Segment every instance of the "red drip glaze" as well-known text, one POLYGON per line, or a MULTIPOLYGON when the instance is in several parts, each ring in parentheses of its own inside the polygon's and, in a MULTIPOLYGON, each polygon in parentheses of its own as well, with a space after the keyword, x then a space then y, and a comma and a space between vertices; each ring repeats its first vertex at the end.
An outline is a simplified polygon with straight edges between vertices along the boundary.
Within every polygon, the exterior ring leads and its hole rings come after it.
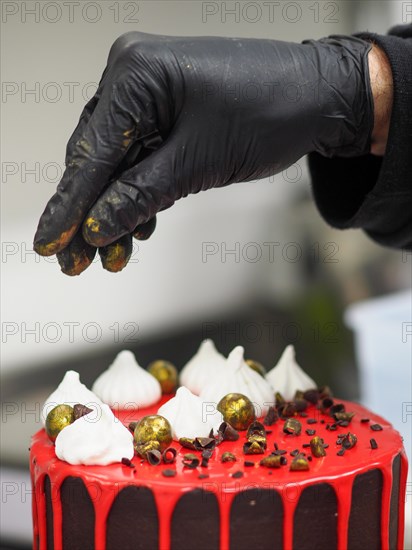
MULTIPOLYGON (((176 463, 172 465, 151 466, 136 456, 133 460, 135 469, 117 463, 107 466, 73 466, 57 459, 53 446, 43 429, 33 436, 30 455, 31 476, 35 488, 33 510, 35 550, 46 550, 46 508, 44 490, 44 479, 47 474, 50 478, 52 493, 55 550, 60 550, 62 546, 62 514, 60 498, 60 487, 67 476, 75 476, 83 479, 96 511, 95 550, 105 550, 106 521, 116 495, 128 485, 142 485, 152 490, 158 510, 159 520, 159 549, 170 550, 170 530, 173 511, 179 498, 186 492, 196 488, 207 490, 216 494, 220 508, 220 550, 229 550, 230 510, 234 496, 240 491, 257 487, 277 490, 281 495, 284 507, 283 537, 285 550, 293 547, 293 527, 295 510, 301 493, 305 487, 319 483, 329 483, 336 493, 338 505, 338 550, 346 550, 351 502, 352 486, 356 475, 379 467, 383 477, 381 536, 383 550, 387 549, 389 544, 389 518, 392 481, 392 464, 395 457, 401 453, 401 476, 399 496, 398 550, 403 549, 404 510, 407 470, 407 462, 400 435, 388 422, 357 404, 339 401, 346 404, 346 410, 356 414, 349 426, 333 431, 326 430, 326 424, 334 422, 332 418, 322 414, 313 406, 307 408, 308 417, 326 420, 324 424, 307 425, 306 418, 299 418, 302 424, 302 433, 299 437, 283 434, 283 420, 267 428, 273 432, 267 435, 268 449, 266 455, 274 450, 274 441, 282 449, 288 450, 288 465, 272 470, 257 465, 263 455, 244 455, 242 449, 246 433, 241 431, 239 440, 235 442, 224 442, 216 448, 208 468, 189 469, 183 468, 182 457, 188 451, 175 442, 174 446, 178 451, 176 463), (307 428, 316 429, 316 433, 329 445, 326 457, 314 458, 310 464, 310 470, 305 472, 289 471, 290 457, 289 452, 298 447, 309 455, 310 449, 301 447, 312 438, 304 433, 307 428), (342 456, 336 454, 341 447, 336 445, 337 435, 350 431, 358 436, 357 445, 342 456), (233 463, 221 463, 220 458, 224 451, 230 451, 238 457, 238 461, 233 463), (177 476, 165 478, 161 471, 167 468, 176 468, 177 476), (369 425, 373 423, 379 423, 384 429, 380 432, 372 432, 369 425), (243 463, 245 459, 255 461, 255 467, 244 468, 243 463), (370 448, 370 437, 377 439, 378 447, 375 451, 370 448), (240 469, 244 474, 242 478, 233 478, 232 474, 240 469), (371 423, 360 423, 362 417, 370 417, 371 423), (198 479, 199 473, 206 473, 210 476, 205 479, 198 479), (39 548, 36 543, 38 533, 40 542, 39 548)), ((130 422, 148 414, 156 414, 161 402, 140 411, 115 411, 116 416, 126 425, 130 422)))
POLYGON ((352 493, 353 484, 355 476, 351 475, 341 477, 339 487, 340 494, 338 500, 338 529, 337 533, 338 549, 346 549, 348 546, 348 529, 350 513, 351 509, 352 493))

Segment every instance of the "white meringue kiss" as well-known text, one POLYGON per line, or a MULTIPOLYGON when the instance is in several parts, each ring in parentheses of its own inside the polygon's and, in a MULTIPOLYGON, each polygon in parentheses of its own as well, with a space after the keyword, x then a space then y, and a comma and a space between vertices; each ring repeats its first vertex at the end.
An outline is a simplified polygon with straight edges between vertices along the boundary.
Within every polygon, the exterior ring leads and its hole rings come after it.
POLYGON ((274 392, 278 392, 283 396, 285 400, 289 401, 293 399, 297 390, 305 392, 304 391, 311 389, 316 388, 317 384, 305 373, 297 363, 295 359, 295 351, 293 346, 289 345, 285 349, 276 366, 269 371, 266 375, 266 378, 273 388, 274 392))
POLYGON ((224 369, 221 369, 219 375, 212 379, 200 394, 203 401, 218 404, 221 398, 230 393, 240 393, 247 396, 253 403, 258 417, 267 413, 268 409, 274 402, 274 395, 270 384, 260 375, 248 366, 244 359, 244 350, 242 346, 238 346, 233 349, 228 358, 224 369))
POLYGON ((158 414, 164 416, 171 423, 173 439, 178 440, 182 437, 192 438, 199 437, 208 437, 211 430, 217 430, 219 426, 223 421, 223 417, 213 404, 211 405, 203 402, 201 398, 195 395, 187 388, 183 386, 177 390, 175 397, 171 399, 159 408, 158 414))
POLYGON ((65 375, 57 388, 46 400, 43 406, 41 415, 43 424, 44 425, 48 414, 53 408, 60 404, 65 404, 73 406, 76 404, 80 404, 85 405, 91 408, 102 405, 101 400, 80 381, 79 373, 71 370, 65 373, 65 375))
POLYGON ((197 352, 188 362, 181 371, 179 377, 181 385, 185 386, 194 394, 199 395, 208 382, 219 374, 225 366, 226 360, 224 356, 216 350, 215 346, 212 340, 206 339, 201 344, 197 352))
POLYGON ((100 408, 80 418, 62 430, 58 435, 55 442, 55 453, 58 458, 73 465, 99 465, 103 466, 117 462, 121 462, 122 458, 132 459, 134 455, 133 438, 131 433, 113 414, 108 405, 103 404, 100 408))
POLYGON ((92 389, 101 400, 112 407, 124 408, 133 406, 134 408, 147 407, 157 402, 160 398, 162 393, 160 384, 156 378, 138 364, 134 355, 131 351, 126 350, 119 353, 112 364, 96 380, 93 385, 92 389))

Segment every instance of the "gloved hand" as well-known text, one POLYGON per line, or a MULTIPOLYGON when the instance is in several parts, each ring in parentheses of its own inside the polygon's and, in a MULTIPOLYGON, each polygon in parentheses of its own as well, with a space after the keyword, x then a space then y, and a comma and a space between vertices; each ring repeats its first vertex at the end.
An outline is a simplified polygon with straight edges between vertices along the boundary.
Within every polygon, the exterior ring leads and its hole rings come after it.
POLYGON ((261 178, 280 172, 307 153, 315 151, 327 156, 354 156, 368 153, 373 125, 373 101, 370 87, 367 55, 372 45, 354 37, 334 37, 297 44, 271 40, 220 38, 184 38, 150 35, 132 31, 116 40, 110 52, 107 65, 95 96, 86 106, 67 147, 66 170, 55 194, 48 203, 39 223, 34 246, 39 254, 48 256, 57 253, 62 270, 71 275, 80 273, 89 265, 98 247, 105 268, 115 272, 126 265, 132 249, 132 235, 146 239, 155 228, 155 215, 189 194, 238 182, 261 178))

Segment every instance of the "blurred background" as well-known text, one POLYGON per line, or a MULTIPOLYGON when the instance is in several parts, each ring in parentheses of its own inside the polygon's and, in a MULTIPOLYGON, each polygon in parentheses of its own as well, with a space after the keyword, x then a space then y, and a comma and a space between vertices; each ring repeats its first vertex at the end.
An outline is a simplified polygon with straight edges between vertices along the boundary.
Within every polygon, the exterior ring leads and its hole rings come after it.
MULTIPOLYGON (((338 232, 325 225, 313 204, 305 158, 274 178, 210 191, 186 198, 159 216, 157 230, 149 242, 136 244, 130 264, 121 274, 106 273, 96 261, 81 277, 69 278, 60 273, 56 258, 38 258, 31 249, 38 218, 62 175, 66 145, 86 101, 94 94, 112 42, 122 33, 132 30, 173 35, 216 35, 271 38, 296 41, 364 30, 385 33, 392 24, 412 22, 412 2, 391 0, 347 1, 248 2, 156 1, 99 1, 93 2, 3 1, 2 7, 1 66, 2 89, 1 164, 2 379, 1 460, 2 493, 1 534, 2 548, 30 548, 31 539, 31 491, 28 473, 28 449, 31 435, 38 429, 41 405, 69 368, 79 371, 83 382, 90 385, 121 349, 132 349, 143 367, 156 358, 166 358, 181 368, 197 349, 202 338, 211 337, 220 351, 226 354, 238 343, 245 347, 246 355, 272 368, 287 344, 295 344, 299 364, 320 384, 329 384, 340 397, 362 401, 390 419, 410 441, 412 400, 410 379, 412 326, 411 297, 412 254, 380 248, 359 231, 338 232), (356 309, 346 310, 352 304, 389 295, 394 297, 356 309)), ((409 506, 412 498, 411 483, 408 487, 409 506)))

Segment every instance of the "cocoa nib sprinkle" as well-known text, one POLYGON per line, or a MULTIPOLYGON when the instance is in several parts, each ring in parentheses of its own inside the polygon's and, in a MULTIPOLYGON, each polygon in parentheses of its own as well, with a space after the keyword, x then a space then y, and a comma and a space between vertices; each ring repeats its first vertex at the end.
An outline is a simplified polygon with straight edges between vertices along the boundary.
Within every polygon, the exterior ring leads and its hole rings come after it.
POLYGON ((316 434, 316 430, 314 429, 306 429, 305 432, 308 436, 312 436, 316 434))
POLYGON ((370 443, 371 449, 373 449, 374 450, 378 448, 378 445, 375 439, 373 438, 370 439, 370 443))
POLYGON ((383 429, 381 425, 377 423, 370 425, 370 429, 373 431, 382 431, 383 429))
POLYGON ((135 466, 131 461, 131 460, 125 457, 124 456, 121 460, 121 463, 126 466, 132 468, 136 467, 135 466))
POLYGON ((272 453, 276 456, 281 456, 287 454, 287 451, 283 449, 277 449, 272 453))
POLYGON ((359 421, 362 423, 369 423, 370 421, 370 419, 368 418, 363 418, 359 421))
POLYGON ((232 474, 232 478, 238 479, 236 478, 242 478, 244 474, 243 473, 242 471, 237 471, 232 474))
POLYGON ((175 477, 177 474, 176 470, 170 469, 166 469, 162 470, 162 475, 165 477, 175 477))
POLYGON ((244 466, 247 467, 254 467, 255 463, 253 461, 249 461, 245 460, 244 462, 244 466))
POLYGON ((198 475, 198 479, 200 479, 200 480, 209 478, 209 474, 203 473, 202 473, 198 475))

